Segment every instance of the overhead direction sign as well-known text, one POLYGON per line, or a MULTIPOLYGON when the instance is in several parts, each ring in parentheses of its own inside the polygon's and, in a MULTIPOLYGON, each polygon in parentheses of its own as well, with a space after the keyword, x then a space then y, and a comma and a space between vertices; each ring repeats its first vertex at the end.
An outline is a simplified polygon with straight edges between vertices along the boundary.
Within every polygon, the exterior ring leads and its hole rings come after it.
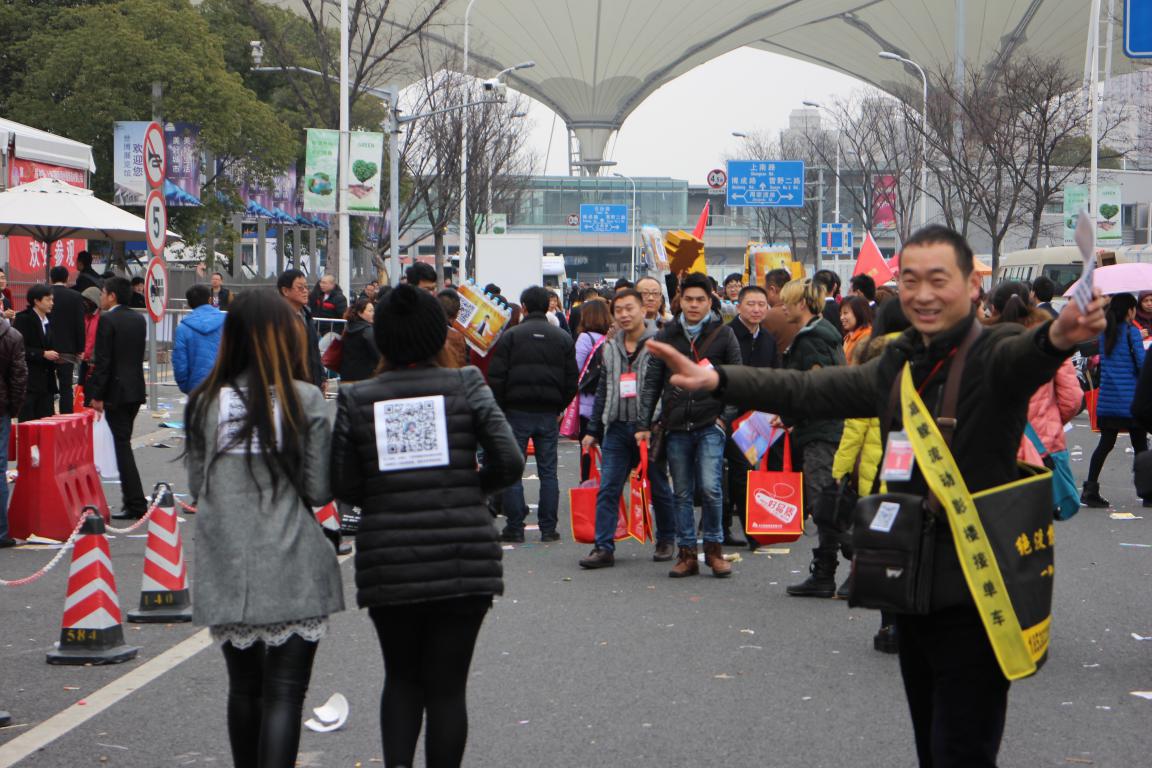
POLYGON ((151 254, 158 258, 163 258, 164 248, 167 231, 167 213, 163 193, 158 189, 152 189, 148 195, 145 205, 146 239, 148 248, 151 254))
POLYGON ((854 242, 853 227, 851 223, 821 223, 820 250, 822 256, 852 256, 854 252, 854 242))
POLYGON ((1124 53, 1131 58, 1152 58, 1152 0, 1125 0, 1124 27, 1124 53))
POLYGON ((628 206, 620 204, 580 204, 580 232, 585 233, 628 233, 628 206))
POLYGON ((154 188, 161 187, 167 174, 167 161, 164 131, 160 123, 153 121, 145 130, 143 146, 144 150, 144 171, 149 187, 154 188))
POLYGON ((752 161, 728 161, 727 173, 728 181, 726 201, 728 206, 747 207, 802 207, 804 203, 804 185, 805 163, 801 161, 756 160, 752 161))
POLYGON ((168 303, 168 279, 167 270, 163 259, 154 257, 148 264, 145 275, 145 299, 147 311, 155 322, 161 322, 168 303))

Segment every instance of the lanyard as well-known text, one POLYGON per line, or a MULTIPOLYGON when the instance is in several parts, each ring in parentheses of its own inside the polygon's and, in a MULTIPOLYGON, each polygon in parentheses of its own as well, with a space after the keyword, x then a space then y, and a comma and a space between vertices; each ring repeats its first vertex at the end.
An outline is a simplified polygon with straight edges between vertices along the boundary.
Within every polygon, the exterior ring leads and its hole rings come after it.
POLYGON ((922 395, 927 386, 938 373, 945 363, 953 358, 957 352, 957 348, 953 348, 946 357, 938 361, 921 384, 916 390, 916 395, 922 395))

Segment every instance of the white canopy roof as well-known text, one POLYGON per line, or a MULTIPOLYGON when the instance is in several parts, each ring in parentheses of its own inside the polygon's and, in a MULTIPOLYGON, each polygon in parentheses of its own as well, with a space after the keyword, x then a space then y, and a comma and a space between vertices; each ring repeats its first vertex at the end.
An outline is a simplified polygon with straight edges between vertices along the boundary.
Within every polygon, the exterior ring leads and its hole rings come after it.
MULTIPOLYGON (((1021 46, 1061 57, 1075 74, 1084 71, 1091 1, 1083 0, 733 0, 712 3, 695 0, 483 0, 475 5, 470 20, 470 71, 488 75, 525 60, 535 60, 536 68, 510 73, 508 84, 553 108, 579 138, 582 161, 596 165, 611 134, 644 99, 663 84, 705 62, 740 47, 751 46, 833 68, 889 91, 919 82, 915 72, 876 57, 880 50, 892 50, 918 62, 931 72, 955 62, 957 50, 963 50, 967 66, 989 66, 1021 46)), ((451 0, 427 35, 453 50, 462 49, 465 0, 451 0)), ((388 13, 397 27, 423 0, 391 0, 388 13)), ((1114 73, 1132 70, 1134 64, 1122 54, 1120 23, 1114 27, 1114 73)), ((750 73, 750 88, 770 96, 770 72, 750 73)), ((299 10, 301 0, 269 0, 299 10)))
POLYGON ((0 153, 7 154, 12 147, 15 157, 28 160, 94 172, 96 168, 89 145, 9 120, 0 118, 0 153))

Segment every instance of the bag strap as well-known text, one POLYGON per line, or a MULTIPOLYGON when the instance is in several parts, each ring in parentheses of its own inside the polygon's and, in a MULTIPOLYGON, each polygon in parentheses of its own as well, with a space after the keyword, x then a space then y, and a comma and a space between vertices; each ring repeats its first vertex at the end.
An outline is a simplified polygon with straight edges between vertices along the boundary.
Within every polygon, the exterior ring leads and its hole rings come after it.
POLYGON ((1040 438, 1032 425, 1028 422, 1025 427, 1025 435, 1030 441, 1041 457, 1048 455, 1049 451, 1040 438))
POLYGON ((702 359, 707 357, 707 352, 710 348, 711 344, 723 329, 725 325, 722 321, 718 321, 716 327, 711 330, 706 337, 702 339, 696 353, 698 357, 702 359))
POLYGON ((640 461, 637 470, 637 476, 642 482, 648 477, 649 447, 647 441, 642 441, 639 446, 640 454, 640 461))

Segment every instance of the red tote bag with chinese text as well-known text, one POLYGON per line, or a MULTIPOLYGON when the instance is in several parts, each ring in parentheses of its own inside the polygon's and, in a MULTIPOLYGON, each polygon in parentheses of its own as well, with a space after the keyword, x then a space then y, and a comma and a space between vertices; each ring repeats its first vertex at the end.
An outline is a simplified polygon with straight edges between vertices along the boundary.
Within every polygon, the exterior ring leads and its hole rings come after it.
POLYGON ((784 438, 782 471, 767 471, 767 453, 758 470, 748 471, 746 507, 746 533, 760 545, 794 542, 804 533, 803 482, 803 473, 792 471, 790 437, 786 431, 784 438))
MULTIPOLYGON (((569 489, 569 495, 572 535, 575 541, 586 544, 595 544, 595 534, 596 502, 600 484, 600 449, 595 446, 590 450, 591 466, 589 479, 576 487, 569 489)), ((619 518, 614 538, 619 541, 628 537, 624 502, 622 498, 619 507, 619 518)))
POLYGON ((640 445, 640 462, 637 468, 631 473, 628 494, 626 531, 629 536, 642 544, 652 540, 651 496, 648 475, 648 443, 643 441, 640 445))

